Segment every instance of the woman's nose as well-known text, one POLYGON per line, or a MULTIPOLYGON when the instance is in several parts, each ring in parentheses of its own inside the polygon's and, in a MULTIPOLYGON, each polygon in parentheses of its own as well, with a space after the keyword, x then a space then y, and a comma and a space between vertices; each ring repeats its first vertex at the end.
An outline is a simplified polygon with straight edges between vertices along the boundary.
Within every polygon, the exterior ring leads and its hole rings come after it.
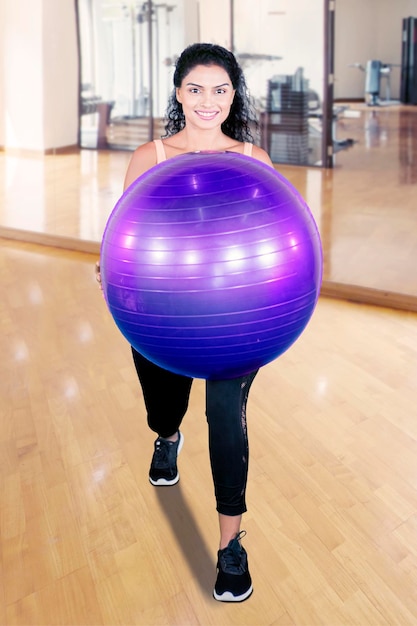
POLYGON ((212 102, 212 96, 211 92, 203 92, 202 95, 202 99, 201 101, 204 106, 209 106, 212 102))

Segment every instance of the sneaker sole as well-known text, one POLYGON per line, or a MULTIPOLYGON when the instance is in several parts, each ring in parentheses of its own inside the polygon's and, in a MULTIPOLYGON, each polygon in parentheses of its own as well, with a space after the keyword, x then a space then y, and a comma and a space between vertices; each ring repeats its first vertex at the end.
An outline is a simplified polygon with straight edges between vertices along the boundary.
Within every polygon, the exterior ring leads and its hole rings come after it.
MULTIPOLYGON (((177 474, 175 478, 171 480, 161 478, 155 481, 149 476, 149 480, 152 485, 155 486, 172 486, 178 483, 180 478, 179 473, 178 471, 177 474)), ((180 431, 180 440, 178 446, 177 453, 177 457, 180 452, 182 448, 184 440, 184 436, 180 431)))
POLYGON ((179 472, 176 477, 174 479, 170 480, 164 479, 162 478, 155 481, 149 477, 149 482, 154 486, 172 486, 178 483, 179 481, 179 472))
POLYGON ((252 585, 245 593, 238 596, 234 596, 230 591, 226 591, 221 594, 217 594, 215 590, 213 592, 213 596, 217 601, 226 602, 242 602, 250 597, 253 591, 252 585))

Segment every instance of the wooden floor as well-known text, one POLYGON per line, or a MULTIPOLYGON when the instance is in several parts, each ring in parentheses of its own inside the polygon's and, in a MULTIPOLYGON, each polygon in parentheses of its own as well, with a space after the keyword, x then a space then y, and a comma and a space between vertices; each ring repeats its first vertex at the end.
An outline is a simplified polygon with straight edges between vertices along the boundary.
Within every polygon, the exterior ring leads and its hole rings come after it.
POLYGON ((212 600, 218 532, 208 458, 203 381, 195 381, 189 411, 183 425, 185 444, 179 459, 181 478, 178 487, 154 489, 146 478, 154 440, 147 428, 142 399, 127 345, 113 323, 93 277, 94 255, 2 240, 0 251, 1 306, 0 311, 0 623, 9 626, 95 625, 262 626, 295 625, 416 626, 417 615, 417 314, 322 298, 302 338, 283 356, 261 370, 252 388, 247 414, 251 452, 248 493, 248 512, 244 517, 245 537, 255 592, 247 602, 233 606, 212 600))
MULTIPOLYGON (((337 123, 336 139, 352 138, 356 141, 354 147, 337 153, 335 169, 329 170, 279 165, 278 169, 293 183, 306 199, 317 221, 322 236, 324 252, 324 276, 323 293, 366 302, 374 302, 417 311, 417 282, 415 269, 417 260, 417 106, 368 107, 360 104, 350 104, 345 117, 341 116, 337 123)), ((78 153, 40 156, 25 154, 0 153, 0 236, 40 242, 71 248, 97 252, 108 216, 120 195, 125 170, 130 152, 84 150, 78 153)))

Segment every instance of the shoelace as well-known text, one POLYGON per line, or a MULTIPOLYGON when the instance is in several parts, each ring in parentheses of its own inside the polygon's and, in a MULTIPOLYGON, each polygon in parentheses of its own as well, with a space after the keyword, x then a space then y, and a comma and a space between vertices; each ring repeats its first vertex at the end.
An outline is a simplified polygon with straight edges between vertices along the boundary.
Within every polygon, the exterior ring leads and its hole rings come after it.
POLYGON ((246 535, 246 531, 242 530, 238 534, 228 545, 222 552, 221 557, 224 564, 224 569, 229 572, 239 573, 243 571, 242 564, 242 547, 238 541, 246 535))
POLYGON ((162 439, 159 439, 156 444, 155 450, 156 454, 156 459, 155 459, 157 466, 161 466, 163 467, 169 464, 169 458, 170 444, 162 439))

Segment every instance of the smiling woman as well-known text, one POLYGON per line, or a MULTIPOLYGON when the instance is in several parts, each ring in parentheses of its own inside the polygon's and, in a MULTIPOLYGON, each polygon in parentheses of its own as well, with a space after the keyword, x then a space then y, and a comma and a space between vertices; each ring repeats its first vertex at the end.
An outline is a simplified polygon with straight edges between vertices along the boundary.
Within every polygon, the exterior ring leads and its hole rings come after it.
MULTIPOLYGON (((246 85, 242 71, 233 54, 222 47, 214 44, 197 43, 186 48, 178 59, 174 75, 174 87, 169 103, 165 139, 146 143, 135 150, 126 173, 125 186, 128 195, 133 193, 133 182, 158 163, 187 153, 192 163, 198 155, 191 154, 197 152, 250 154, 256 160, 272 168, 271 160, 264 150, 254 145, 250 129, 251 113, 246 85)), ((251 363, 250 369, 228 376, 223 375, 206 383, 206 410, 209 438, 209 449, 220 532, 216 583, 213 594, 219 601, 243 601, 251 595, 252 587, 246 552, 239 542, 245 533, 240 530, 242 515, 246 510, 245 498, 248 466, 248 443, 246 427, 246 405, 250 388, 259 368, 258 364, 251 363)), ((176 484, 179 479, 177 456, 183 445, 183 437, 180 428, 188 406, 193 374, 177 370, 170 371, 149 360, 135 348, 131 349, 146 406, 149 426, 157 435, 149 473, 150 483, 158 487, 176 484)), ((163 238, 163 228, 157 221, 155 208, 152 230, 156 228, 158 241, 163 238)), ((212 163, 210 175, 217 186, 222 176, 212 163)), ((105 271, 106 265, 105 244, 102 248, 105 271)), ((205 302, 203 318, 210 314, 205 302)), ((220 159, 221 154, 210 154, 210 158, 220 159)), ((164 308, 163 318, 171 314, 164 308)), ((217 356, 218 365, 221 369, 221 357, 217 356)), ((146 179, 148 185, 150 172, 146 179)))

